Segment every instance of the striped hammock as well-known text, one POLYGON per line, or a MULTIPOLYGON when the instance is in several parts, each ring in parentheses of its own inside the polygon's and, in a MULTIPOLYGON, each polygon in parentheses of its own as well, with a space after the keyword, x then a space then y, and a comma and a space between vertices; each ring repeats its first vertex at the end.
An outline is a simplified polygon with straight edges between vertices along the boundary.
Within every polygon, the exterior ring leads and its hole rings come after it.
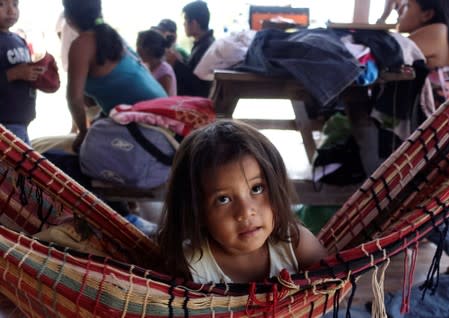
MULTIPOLYGON (((374 305, 375 314, 384 314, 382 287, 383 274, 391 257, 409 248, 413 250, 408 277, 412 277, 418 241, 435 228, 447 232, 449 213, 449 188, 448 184, 449 164, 449 104, 445 104, 401 145, 344 205, 319 233, 318 237, 330 252, 330 256, 322 260, 308 271, 290 276, 283 272, 264 283, 201 285, 164 275, 154 270, 158 265, 158 252, 153 242, 114 211, 36 152, 30 149, 0 125, 0 292, 14 303, 28 317, 265 317, 319 317, 329 310, 337 308, 340 300, 349 293, 349 306, 356 288, 356 278, 374 268, 373 284, 377 289, 374 305), (97 238, 107 255, 100 256, 37 240, 32 235, 65 222, 75 220, 79 230, 97 238)), ((438 264, 442 249, 438 249, 427 278, 427 288, 434 288, 438 275, 438 264)), ((409 286, 404 291, 403 311, 407 311, 409 286)))

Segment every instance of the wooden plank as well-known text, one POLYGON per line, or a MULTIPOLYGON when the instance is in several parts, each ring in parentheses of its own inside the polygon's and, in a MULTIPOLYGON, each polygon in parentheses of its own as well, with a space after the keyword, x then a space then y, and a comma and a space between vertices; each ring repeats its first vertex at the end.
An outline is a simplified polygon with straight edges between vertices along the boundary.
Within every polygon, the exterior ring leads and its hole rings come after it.
POLYGON ((341 186, 331 185, 319 183, 315 183, 310 180, 292 180, 295 189, 298 196, 298 200, 294 203, 299 203, 307 205, 330 206, 339 206, 343 204, 360 186, 360 184, 341 186))

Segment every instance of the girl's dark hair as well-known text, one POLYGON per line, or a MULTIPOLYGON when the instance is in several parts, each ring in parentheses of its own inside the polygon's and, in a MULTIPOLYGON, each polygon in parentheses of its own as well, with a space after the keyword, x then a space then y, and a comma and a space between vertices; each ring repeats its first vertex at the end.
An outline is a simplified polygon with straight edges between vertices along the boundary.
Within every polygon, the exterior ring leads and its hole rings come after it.
MULTIPOLYGON (((417 3, 423 11, 432 10, 435 12, 431 20, 428 21, 427 24, 441 23, 445 24, 449 29, 449 5, 448 0, 416 0, 417 3)), ((449 33, 448 35, 448 43, 449 41, 449 33)))
POLYGON ((170 41, 163 36, 160 32, 152 28, 151 29, 144 31, 139 32, 138 34, 136 46, 140 48, 149 56, 157 58, 161 58, 165 55, 166 49, 170 47, 171 45, 170 41))
POLYGON ((208 237, 207 229, 203 227, 205 194, 203 187, 203 180, 211 176, 211 172, 219 166, 239 159, 246 155, 252 155, 259 164, 267 184, 270 201, 274 216, 274 228, 270 238, 275 242, 280 240, 287 241, 294 237, 294 245, 299 242, 299 232, 296 219, 291 210, 291 202, 293 193, 282 158, 275 146, 261 133, 256 129, 246 124, 231 120, 221 120, 193 132, 183 140, 175 156, 172 168, 163 210, 163 218, 160 231, 158 235, 158 240, 162 253, 163 266, 167 269, 168 274, 191 279, 188 262, 184 259, 183 244, 188 241, 194 250, 200 250, 202 244, 208 237))
POLYGON ((82 31, 91 30, 95 32, 96 44, 96 64, 103 65, 107 60, 116 61, 120 59, 123 53, 124 47, 122 39, 116 30, 106 23, 102 22, 102 11, 101 0, 63 0, 64 12, 65 16, 82 31))

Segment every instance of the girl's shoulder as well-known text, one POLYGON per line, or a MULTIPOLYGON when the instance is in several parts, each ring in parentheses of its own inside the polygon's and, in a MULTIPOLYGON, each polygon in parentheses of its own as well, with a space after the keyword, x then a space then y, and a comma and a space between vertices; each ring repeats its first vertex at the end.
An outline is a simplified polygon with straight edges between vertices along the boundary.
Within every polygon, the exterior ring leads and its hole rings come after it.
POLYGON ((434 23, 432 24, 426 25, 421 27, 411 34, 412 35, 417 34, 426 35, 430 35, 433 37, 440 37, 447 38, 447 36, 448 28, 446 24, 442 23, 434 23))
POLYGON ((411 33, 409 37, 414 41, 421 50, 427 59, 427 64, 431 69, 443 66, 448 65, 449 61, 448 27, 442 23, 436 23, 434 24, 426 25, 411 33))

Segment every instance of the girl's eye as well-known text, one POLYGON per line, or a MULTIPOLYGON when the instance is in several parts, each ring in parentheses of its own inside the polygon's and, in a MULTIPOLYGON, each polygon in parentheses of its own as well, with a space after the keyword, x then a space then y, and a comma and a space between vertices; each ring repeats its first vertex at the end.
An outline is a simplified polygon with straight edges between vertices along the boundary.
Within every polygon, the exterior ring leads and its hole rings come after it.
POLYGON ((251 190, 253 194, 259 194, 263 193, 265 189, 263 185, 261 184, 253 186, 251 190))
POLYGON ((223 205, 228 203, 230 202, 230 198, 226 196, 221 196, 217 198, 217 202, 219 205, 223 205))

